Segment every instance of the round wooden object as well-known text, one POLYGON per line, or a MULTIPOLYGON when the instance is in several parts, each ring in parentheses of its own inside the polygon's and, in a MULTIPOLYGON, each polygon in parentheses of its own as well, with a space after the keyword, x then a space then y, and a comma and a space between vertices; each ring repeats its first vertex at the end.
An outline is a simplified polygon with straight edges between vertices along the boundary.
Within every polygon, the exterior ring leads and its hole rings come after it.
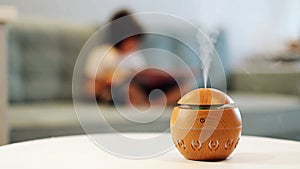
POLYGON ((221 105, 233 103, 235 102, 228 96, 224 93, 216 89, 208 88, 199 88, 201 89, 196 89, 191 91, 182 97, 178 102, 178 104, 187 105, 221 105))
POLYGON ((201 109, 201 105, 219 105, 234 104, 233 100, 228 96, 222 92, 215 89, 205 88, 207 89, 197 89, 190 92, 183 96, 178 103, 182 104, 195 106, 196 101, 198 101, 199 109, 193 109, 187 106, 176 106, 173 111, 170 122, 170 127, 173 141, 176 147, 185 158, 193 160, 202 160, 213 161, 226 159, 234 150, 238 143, 242 128, 242 123, 240 113, 238 108, 232 106, 230 107, 218 108, 214 107, 211 109, 201 109))

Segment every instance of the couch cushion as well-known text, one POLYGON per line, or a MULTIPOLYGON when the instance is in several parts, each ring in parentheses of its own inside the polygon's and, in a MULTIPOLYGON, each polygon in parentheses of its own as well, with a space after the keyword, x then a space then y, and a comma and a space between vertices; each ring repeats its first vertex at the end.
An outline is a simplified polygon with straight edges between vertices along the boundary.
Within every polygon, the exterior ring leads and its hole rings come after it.
POLYGON ((37 22, 23 21, 21 22, 13 23, 9 25, 8 33, 9 47, 9 61, 10 65, 9 78, 9 83, 10 91, 9 95, 10 101, 49 100, 71 98, 72 74, 76 59, 83 45, 92 33, 96 30, 96 26, 66 25, 68 24, 37 22))
MULTIPOLYGON (((300 125, 299 121, 300 117, 300 108, 299 99, 294 96, 288 95, 241 93, 228 93, 237 104, 241 112, 243 123, 243 134, 250 135, 254 135, 281 138, 296 140, 300 140, 300 125)), ((54 103, 15 104, 8 107, 8 111, 10 115, 11 134, 11 138, 13 142, 39 138, 77 134, 84 134, 77 119, 78 117, 71 102, 58 102, 54 103)), ((122 116, 115 108, 105 105, 100 105, 99 110, 108 123, 116 130, 122 132, 161 132, 169 128, 169 120, 173 107, 167 107, 159 118, 152 122, 143 125, 129 121, 122 116)), ((107 130, 106 123, 94 116, 93 109, 95 105, 86 102, 81 104, 81 112, 86 114, 85 119, 80 119, 88 123, 92 128, 95 127, 95 131, 100 132, 109 132, 112 130, 107 130)), ((134 113, 130 112, 128 108, 122 106, 117 109, 128 117, 134 113)), ((161 108, 155 108, 144 114, 146 119, 161 108)))

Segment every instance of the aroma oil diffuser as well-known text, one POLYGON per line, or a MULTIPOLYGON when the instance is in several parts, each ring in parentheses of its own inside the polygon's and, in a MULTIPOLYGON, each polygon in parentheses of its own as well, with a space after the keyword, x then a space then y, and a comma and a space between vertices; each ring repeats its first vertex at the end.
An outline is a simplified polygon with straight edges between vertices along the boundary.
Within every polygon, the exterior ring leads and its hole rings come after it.
POLYGON ((192 160, 198 160, 213 161, 226 159, 234 150, 238 144, 242 128, 242 123, 239 109, 235 105, 233 100, 226 94, 218 90, 210 88, 200 88, 192 91, 183 96, 177 103, 181 105, 174 108, 172 114, 170 122, 170 127, 173 141, 176 147, 185 158, 192 160))

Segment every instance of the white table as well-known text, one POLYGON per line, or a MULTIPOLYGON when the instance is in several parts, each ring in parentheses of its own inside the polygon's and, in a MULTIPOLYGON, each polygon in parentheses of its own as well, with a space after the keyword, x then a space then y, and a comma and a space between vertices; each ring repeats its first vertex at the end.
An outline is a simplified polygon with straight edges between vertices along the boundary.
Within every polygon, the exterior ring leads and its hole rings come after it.
POLYGON ((0 145, 7 143, 8 137, 6 115, 7 95, 7 70, 6 64, 7 66, 6 46, 6 33, 5 24, 10 21, 14 19, 16 17, 17 13, 15 8, 10 6, 0 6, 0 145))
MULTIPOLYGON (((153 158, 141 160, 136 160, 126 159, 114 156, 104 151, 98 147, 86 136, 73 136, 71 137, 62 137, 49 139, 45 139, 13 144, 0 147, 0 168, 11 169, 33 169, 37 168, 52 169, 67 168, 76 169, 89 168, 87 169, 98 168, 121 168, 125 169, 140 168, 152 168, 150 169, 169 168, 175 169, 180 168, 186 169, 193 168, 204 168, 202 169, 217 168, 224 169, 231 168, 252 169, 256 168, 271 169, 300 169, 300 142, 259 137, 242 136, 239 144, 233 155, 226 160, 217 162, 204 162, 187 160, 182 157, 175 148, 163 155, 153 158)), ((137 134, 140 136, 152 136, 149 134, 137 134)))

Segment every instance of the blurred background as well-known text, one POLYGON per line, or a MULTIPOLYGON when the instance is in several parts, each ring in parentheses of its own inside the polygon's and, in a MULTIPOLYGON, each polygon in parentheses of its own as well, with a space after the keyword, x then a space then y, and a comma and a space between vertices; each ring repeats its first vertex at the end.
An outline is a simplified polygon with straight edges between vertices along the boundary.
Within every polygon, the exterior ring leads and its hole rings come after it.
MULTIPOLYGON (((75 63, 81 49, 89 37, 109 20, 114 11, 125 8, 135 12, 161 12, 180 17, 204 30, 208 35, 212 32, 219 31, 214 44, 223 64, 226 74, 227 90, 236 102, 241 111, 243 119, 243 134, 300 140, 300 0, 251 0, 246 1, 195 0, 187 2, 176 0, 163 0, 155 3, 149 0, 142 1, 134 0, 120 0, 112 2, 105 0, 28 0, 24 1, 14 0, 0 0, 0 6, 14 8, 18 15, 12 22, 6 23, 7 69, 7 89, 1 89, 1 93, 8 93, 7 118, 10 143, 41 138, 79 134, 85 133, 79 123, 72 102, 72 76, 75 63)), ((120 132, 160 132, 168 129, 170 113, 173 107, 168 107, 162 117, 155 121, 157 125, 144 125, 138 128, 133 125, 128 125, 124 118, 112 115, 115 110, 111 105, 101 105, 107 117, 112 125, 120 132)), ((191 67, 200 69, 201 63, 195 60, 196 56, 181 45, 166 38, 161 39, 150 36, 143 45, 172 51, 179 56, 191 67)), ((182 35, 194 45, 195 32, 179 25, 166 25, 159 17, 149 21, 144 18, 136 18, 146 28, 153 28, 176 35, 182 35)), ((162 60, 150 60, 149 62, 166 65, 172 68, 173 64, 162 56, 162 60)), ((85 111, 89 111, 90 107, 89 103, 85 103, 85 111)), ((202 82, 201 74, 197 76, 198 83, 202 82)), ((97 132, 109 132, 104 129, 97 132)), ((96 122, 90 119, 91 124, 96 122)), ((198 84, 200 88, 202 84, 198 84)))

